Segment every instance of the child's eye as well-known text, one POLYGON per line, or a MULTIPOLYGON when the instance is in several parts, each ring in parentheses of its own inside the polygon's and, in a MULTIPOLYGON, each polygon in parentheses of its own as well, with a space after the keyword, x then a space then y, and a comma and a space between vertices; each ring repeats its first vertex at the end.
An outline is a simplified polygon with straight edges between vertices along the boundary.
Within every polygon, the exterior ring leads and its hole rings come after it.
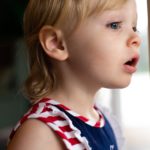
POLYGON ((120 29, 121 27, 120 23, 122 22, 114 22, 110 23, 106 26, 114 30, 120 29))
POLYGON ((138 27, 134 27, 132 28, 134 32, 137 32, 138 31, 137 28, 138 27))

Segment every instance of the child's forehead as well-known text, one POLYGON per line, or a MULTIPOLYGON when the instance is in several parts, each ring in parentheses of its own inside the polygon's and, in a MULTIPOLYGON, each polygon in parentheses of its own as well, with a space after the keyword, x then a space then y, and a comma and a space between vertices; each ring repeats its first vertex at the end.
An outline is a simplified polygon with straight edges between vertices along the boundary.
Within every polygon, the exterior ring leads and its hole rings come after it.
POLYGON ((129 0, 110 0, 112 1, 108 0, 87 0, 88 4, 89 6, 90 4, 90 7, 94 13, 95 10, 96 12, 99 11, 101 12, 102 11, 108 10, 115 9, 119 8, 127 2, 129 0))
MULTIPOLYGON (((100 10, 99 12, 99 9, 91 14, 90 18, 94 18, 92 19, 96 18, 96 19, 100 18, 102 22, 103 21, 107 20, 109 19, 110 21, 110 19, 113 20, 119 20, 123 19, 130 18, 129 15, 131 16, 134 21, 135 19, 134 23, 137 19, 137 15, 135 5, 136 7, 135 2, 134 0, 126 0, 128 1, 123 1, 125 2, 121 4, 123 5, 119 5, 116 7, 105 7, 102 11, 100 10)), ((112 6, 114 5, 110 5, 108 6, 112 6)), ((113 0, 116 1, 118 0, 113 0)), ((89 18, 85 19, 86 20, 89 18)))

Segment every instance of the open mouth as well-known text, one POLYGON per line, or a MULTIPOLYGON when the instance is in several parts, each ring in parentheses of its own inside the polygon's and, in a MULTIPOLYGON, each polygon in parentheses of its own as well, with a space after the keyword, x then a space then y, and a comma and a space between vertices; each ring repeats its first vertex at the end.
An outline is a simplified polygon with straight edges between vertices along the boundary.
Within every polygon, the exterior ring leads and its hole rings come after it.
POLYGON ((134 57, 136 58, 131 58, 133 59, 129 60, 124 64, 126 65, 134 67, 137 65, 138 61, 138 57, 134 57))
POLYGON ((139 56, 138 55, 134 57, 124 63, 125 70, 130 73, 134 73, 136 71, 136 67, 139 60, 139 56))

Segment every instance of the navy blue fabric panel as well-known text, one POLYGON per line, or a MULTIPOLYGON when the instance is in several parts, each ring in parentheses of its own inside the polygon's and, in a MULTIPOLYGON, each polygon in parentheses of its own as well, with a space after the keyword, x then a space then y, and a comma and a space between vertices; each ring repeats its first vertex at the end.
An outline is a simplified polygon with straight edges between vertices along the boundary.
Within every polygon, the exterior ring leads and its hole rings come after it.
POLYGON ((74 116, 73 116, 61 108, 58 108, 62 110, 61 111, 65 112, 67 116, 71 119, 74 126, 78 128, 81 132, 81 136, 85 136, 89 143, 89 144, 92 149, 93 150, 118 150, 116 139, 114 133, 110 124, 104 115, 105 121, 105 126, 101 128, 93 127, 87 124, 78 118, 77 118, 74 116))

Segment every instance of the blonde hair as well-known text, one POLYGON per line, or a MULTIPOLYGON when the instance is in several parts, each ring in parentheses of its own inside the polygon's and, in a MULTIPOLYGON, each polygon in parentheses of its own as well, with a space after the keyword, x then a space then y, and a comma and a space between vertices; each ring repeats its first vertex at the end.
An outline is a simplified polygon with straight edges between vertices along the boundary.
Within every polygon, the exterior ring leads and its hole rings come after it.
MULTIPOLYGON (((27 97, 31 100, 36 100, 46 96, 53 90, 54 90, 57 85, 56 72, 54 67, 50 59, 44 52, 40 43, 39 38, 39 33, 41 28, 46 25, 49 25, 54 27, 61 23, 61 28, 66 28, 71 22, 72 20, 76 20, 69 26, 71 26, 73 30, 75 27, 85 19, 91 15, 95 13, 102 12, 108 9, 113 9, 119 7, 124 4, 127 0, 95 0, 95 3, 93 7, 91 7, 91 1, 94 1, 92 0, 29 0, 29 2, 24 15, 24 31, 26 42, 28 47, 29 65, 29 75, 25 82, 24 87, 24 92, 27 97)), ((71 28, 70 31, 71 33, 71 28)))

